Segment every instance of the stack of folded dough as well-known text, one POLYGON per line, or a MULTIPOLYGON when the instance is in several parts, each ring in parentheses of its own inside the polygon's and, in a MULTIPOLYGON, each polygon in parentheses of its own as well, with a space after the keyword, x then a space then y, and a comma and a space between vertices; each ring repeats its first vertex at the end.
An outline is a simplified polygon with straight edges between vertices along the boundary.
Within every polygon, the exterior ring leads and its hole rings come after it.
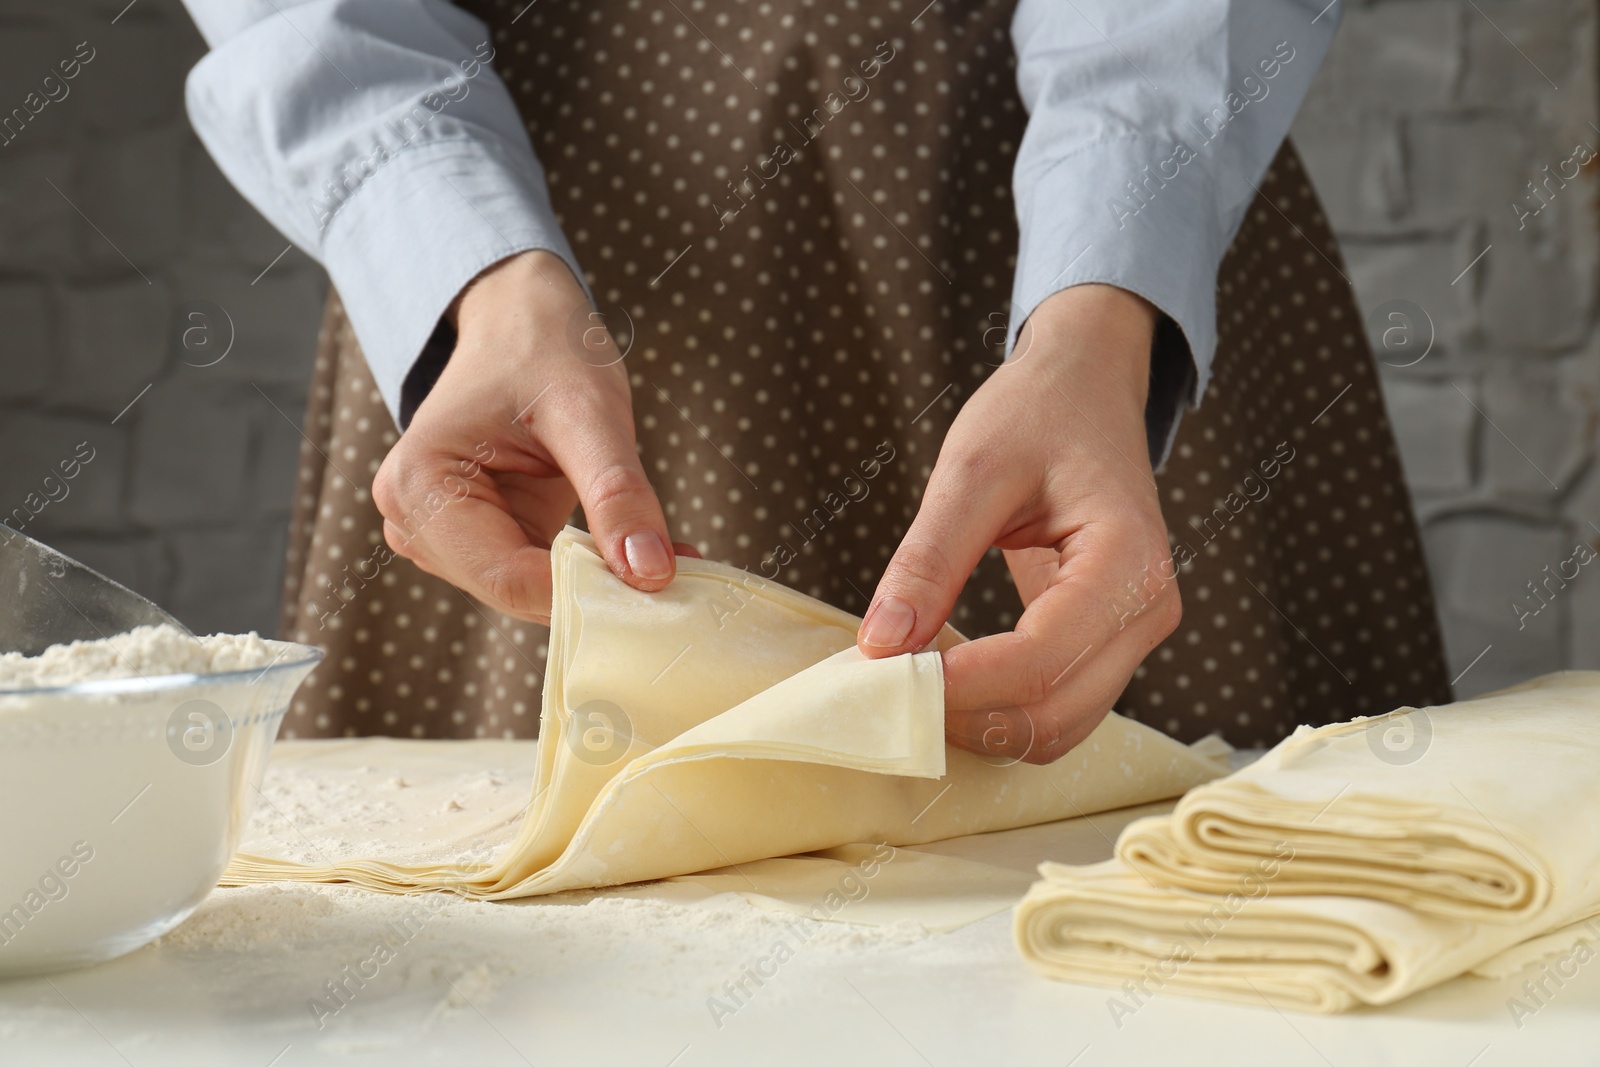
MULTIPOLYGON (((1045 768, 946 749, 943 737, 943 678, 939 650, 870 661, 855 652, 857 618, 741 570, 683 558, 675 582, 659 594, 638 593, 611 574, 586 534, 569 528, 552 545, 554 604, 534 793, 515 839, 489 862, 353 859, 317 866, 240 852, 223 878, 225 885, 277 880, 342 881, 396 893, 438 888, 477 898, 501 899, 651 880, 860 842, 907 845, 1046 822, 1173 797, 1222 773, 1216 760, 1113 713, 1070 755, 1045 768)), ((941 650, 963 639, 948 628, 937 644, 941 650)))
POLYGON ((1025 958, 1050 976, 1118 986, 1132 999, 1163 990, 1327 1012, 1390 1002, 1461 973, 1490 967, 1492 956, 1600 913, 1600 842, 1591 817, 1600 807, 1600 671, 1554 673, 1471 701, 1298 731, 1249 768, 1190 792, 1170 815, 1141 819, 1122 831, 1114 860, 1078 868, 1048 863, 1016 913, 1016 936, 1025 958))

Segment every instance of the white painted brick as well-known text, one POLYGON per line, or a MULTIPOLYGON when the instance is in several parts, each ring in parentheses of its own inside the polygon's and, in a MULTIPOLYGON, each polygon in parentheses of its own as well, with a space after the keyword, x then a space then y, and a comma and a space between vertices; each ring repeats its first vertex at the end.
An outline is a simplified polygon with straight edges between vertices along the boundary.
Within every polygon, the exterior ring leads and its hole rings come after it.
POLYGON ((1513 351, 1529 349, 1557 350, 1577 345, 1590 327, 1593 308, 1592 272, 1559 246, 1551 247, 1524 240, 1503 238, 1493 242, 1493 247, 1463 283, 1472 282, 1480 294, 1481 322, 1487 340, 1494 346, 1513 351))
POLYGON ((1463 617, 1473 618, 1490 626, 1507 626, 1516 631, 1519 619, 1512 605, 1526 597, 1526 583, 1538 577, 1546 563, 1552 566, 1569 555, 1570 539, 1562 523, 1535 522, 1500 514, 1468 513, 1438 519, 1428 524, 1424 536, 1440 605, 1463 617))
POLYGON ((1590 446, 1585 434, 1594 417, 1564 383, 1556 365, 1533 357, 1493 364, 1485 376, 1480 404, 1490 424, 1481 435, 1486 485, 1498 496, 1552 498, 1570 485, 1590 446))
MULTIPOLYGON (((1587 531, 1588 535, 1600 538, 1600 462, 1595 461, 1592 438, 1585 449, 1591 459, 1579 474, 1572 479, 1572 485, 1562 485, 1566 491, 1561 504, 1562 513, 1572 522, 1578 531, 1587 531)), ((1574 390, 1586 405, 1593 405, 1595 396, 1588 385, 1580 384, 1574 386, 1574 390)), ((1592 434, 1596 428, 1591 424, 1586 427, 1592 434)))
POLYGON ((1475 618, 1462 616, 1447 610, 1441 612, 1441 624, 1444 630, 1448 668, 1452 678, 1460 678, 1454 688, 1455 699, 1461 700, 1518 683, 1538 675, 1564 668, 1566 651, 1564 636, 1565 621, 1571 602, 1569 598, 1554 603, 1539 620, 1525 631, 1517 632, 1514 621, 1509 627, 1487 625, 1475 618))
POLYGON ((1386 3, 1347 12, 1326 63, 1324 76, 1347 109, 1409 110, 1442 107, 1449 102, 1462 73, 1464 32, 1462 22, 1464 6, 1451 0, 1424 0, 1420 2, 1386 3))
MULTIPOLYGON (((1569 610, 1570 630, 1568 637, 1568 666, 1575 669, 1600 669, 1600 575, 1596 580, 1573 583, 1573 594, 1569 610)), ((1563 510, 1569 520, 1574 542, 1583 541, 1600 554, 1600 463, 1591 463, 1563 503, 1563 510)))
MULTIPOLYGON (((1545 139, 1546 150, 1524 162, 1520 185, 1488 214, 1490 237, 1497 243, 1524 243, 1558 255, 1576 266, 1581 266, 1581 258, 1593 245, 1592 239, 1586 240, 1581 228, 1594 226, 1597 185, 1591 173, 1581 172, 1574 181, 1561 178, 1560 170, 1570 173, 1577 161, 1580 138, 1557 141, 1553 135, 1545 139)), ((1581 143, 1584 150, 1600 150, 1600 135, 1592 135, 1581 143)))
POLYGON ((1469 115, 1444 117, 1420 116, 1406 121, 1406 157, 1410 164, 1411 186, 1415 191, 1408 206, 1407 219, 1414 224, 1435 229, 1484 217, 1492 212, 1509 213, 1509 203, 1519 195, 1536 166, 1529 167, 1536 143, 1522 123, 1510 117, 1469 115))
POLYGON ((1404 226, 1409 196, 1400 131, 1397 122, 1388 116, 1354 114, 1333 101, 1331 106, 1307 107, 1295 121, 1292 135, 1337 233, 1342 237, 1352 234, 1390 233, 1404 226))
MULTIPOLYGON (((1585 575, 1589 580, 1573 583, 1568 613, 1570 630, 1568 638, 1566 667, 1573 669, 1600 669, 1600 580, 1585 575)), ((1600 536, 1587 529, 1590 547, 1600 553, 1600 536)))
POLYGON ((109 418, 118 416, 145 387, 153 384, 167 361, 165 340, 169 308, 167 288, 158 282, 151 285, 136 277, 112 283, 68 289, 62 295, 62 348, 52 393, 57 403, 104 413, 109 418))
POLYGON ((1473 444, 1478 417, 1469 404, 1450 384, 1410 380, 1395 374, 1385 377, 1384 393, 1391 423, 1395 432, 1409 485, 1414 490, 1425 493, 1462 492, 1471 485, 1473 444))
POLYGON ((1475 5, 1465 5, 1466 35, 1466 62, 1461 95, 1466 104, 1502 107, 1526 101, 1543 101, 1586 81, 1592 86, 1593 72, 1579 69, 1578 62, 1584 51, 1579 44, 1594 32, 1593 6, 1581 2, 1510 0, 1476 0, 1475 5))
MULTIPOLYGON (((1450 284, 1472 258, 1461 241, 1446 237, 1433 237, 1406 242, 1351 240, 1342 245, 1349 274, 1355 287, 1364 318, 1370 318, 1385 302, 1406 299, 1424 310, 1435 331, 1434 347, 1427 358, 1432 361, 1460 347, 1464 336, 1470 329, 1473 316, 1468 288, 1450 284)), ((1369 339, 1376 347, 1379 339, 1369 322, 1369 339)))
POLYGON ((1571 597, 1557 594, 1536 614, 1520 617, 1514 604, 1532 605, 1525 583, 1542 577, 1545 565, 1553 567, 1570 556, 1573 543, 1564 524, 1536 523, 1493 514, 1462 514, 1430 522, 1424 534, 1453 677, 1489 645, 1493 646, 1469 672, 1457 689, 1458 698, 1560 668, 1565 656, 1564 625, 1571 597))

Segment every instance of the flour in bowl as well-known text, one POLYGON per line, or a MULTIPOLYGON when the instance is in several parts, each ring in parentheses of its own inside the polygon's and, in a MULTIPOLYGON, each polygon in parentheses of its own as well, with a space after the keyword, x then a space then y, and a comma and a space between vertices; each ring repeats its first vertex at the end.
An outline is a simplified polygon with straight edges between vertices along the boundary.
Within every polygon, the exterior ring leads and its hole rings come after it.
POLYGON ((256 634, 220 634, 196 638, 169 624, 140 627, 110 638, 53 645, 35 657, 15 652, 0 654, 0 691, 70 685, 93 680, 183 674, 211 674, 267 667, 275 655, 268 643, 256 634))

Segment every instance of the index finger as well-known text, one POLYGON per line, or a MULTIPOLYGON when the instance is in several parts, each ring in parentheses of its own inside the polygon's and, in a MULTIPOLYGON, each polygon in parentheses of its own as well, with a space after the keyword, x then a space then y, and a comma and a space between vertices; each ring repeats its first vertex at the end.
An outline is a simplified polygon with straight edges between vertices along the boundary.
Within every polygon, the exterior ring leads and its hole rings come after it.
POLYGON ((958 711, 1033 705, 1042 702, 1086 657, 1111 655, 1114 642, 1116 658, 1135 655, 1130 669, 1176 626, 1181 610, 1170 552, 1152 562, 1134 540, 1104 525, 1082 527, 1068 544, 1054 579, 1027 605, 1014 630, 959 645, 944 654, 947 708, 958 711), (1132 648, 1127 637, 1137 637, 1132 648))
POLYGON ((406 500, 411 510, 403 515, 385 517, 385 536, 394 550, 497 611, 525 620, 548 624, 550 618, 552 586, 549 546, 534 543, 501 501, 481 496, 470 488, 456 496, 434 489, 419 500, 406 500))

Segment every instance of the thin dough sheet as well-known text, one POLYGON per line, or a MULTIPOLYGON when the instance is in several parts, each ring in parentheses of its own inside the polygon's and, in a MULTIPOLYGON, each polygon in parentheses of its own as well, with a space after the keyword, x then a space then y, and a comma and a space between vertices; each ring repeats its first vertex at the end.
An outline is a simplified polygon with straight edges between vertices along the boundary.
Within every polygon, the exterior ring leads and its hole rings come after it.
MULTIPOLYGON (((933 651, 868 661, 854 647, 858 618, 727 565, 684 559, 670 589, 652 595, 633 590, 609 572, 585 533, 568 528, 553 545, 554 607, 540 737, 523 801, 513 813, 509 795, 481 819, 479 840, 451 854, 436 823, 446 812, 421 812, 415 825, 389 822, 390 840, 317 853, 246 842, 223 878, 227 885, 286 879, 349 882, 384 891, 446 890, 477 898, 500 899, 661 879, 855 844, 905 846, 1042 823, 1174 797, 1223 773, 1218 760, 1113 713, 1071 754, 1046 768, 977 756, 944 745, 941 649, 964 639, 947 628, 933 651)), ((317 827, 301 825, 305 837, 314 841, 317 827)))
POLYGON ((1391 1002, 1468 970, 1498 974, 1594 935, 1590 920, 1600 913, 1600 841, 1588 816, 1600 806, 1600 671, 1554 673, 1470 701, 1299 730, 1250 767, 1189 792, 1170 815, 1136 820, 1119 837, 1116 859, 1089 866, 1043 865, 1040 880, 1018 907, 1015 932, 1024 957, 1050 976, 1120 986, 1127 982, 1221 998, 1325 1012, 1391 1002))

